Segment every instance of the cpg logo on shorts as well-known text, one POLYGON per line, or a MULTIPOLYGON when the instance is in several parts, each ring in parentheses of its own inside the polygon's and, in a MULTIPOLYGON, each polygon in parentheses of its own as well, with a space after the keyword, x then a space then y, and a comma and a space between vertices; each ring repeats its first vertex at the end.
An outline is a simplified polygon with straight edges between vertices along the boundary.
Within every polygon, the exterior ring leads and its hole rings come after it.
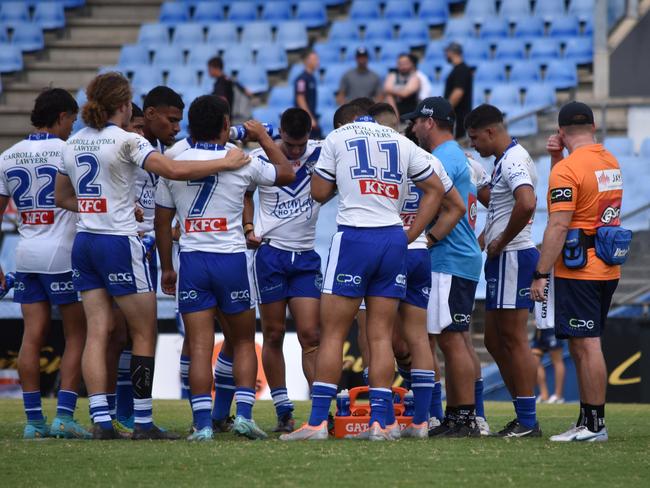
POLYGON ((395 282, 397 286, 402 287, 406 287, 407 282, 407 278, 406 275, 402 274, 398 274, 396 277, 395 282))
POLYGON ((230 294, 230 298, 233 302, 250 301, 250 294, 249 290, 240 290, 236 291, 232 291, 230 294))
POLYGON ((108 278, 110 284, 129 284, 133 283, 133 277, 131 273, 127 272, 121 272, 117 273, 109 273, 108 278))
POLYGON ((198 292, 195 290, 190 290, 188 291, 180 291, 179 294, 179 302, 183 302, 194 301, 198 299, 198 292))
POLYGON ((595 324, 593 320, 586 320, 575 318, 571 318, 569 321, 569 326, 576 329, 586 329, 591 330, 594 328, 595 324))
POLYGON ((360 285, 362 281, 362 277, 358 275, 353 275, 349 274, 339 273, 336 277, 336 282, 344 286, 355 286, 360 285))
POLYGON ((50 283, 50 290, 54 293, 67 293, 74 292, 74 287, 72 281, 63 281, 61 282, 54 282, 50 283))

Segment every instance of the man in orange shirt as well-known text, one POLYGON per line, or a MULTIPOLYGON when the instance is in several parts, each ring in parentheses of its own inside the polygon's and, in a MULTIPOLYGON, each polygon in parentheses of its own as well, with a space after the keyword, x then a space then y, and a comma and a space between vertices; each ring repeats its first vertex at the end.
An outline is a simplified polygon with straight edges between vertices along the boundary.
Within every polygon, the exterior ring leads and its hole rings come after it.
POLYGON ((555 333, 558 338, 568 338, 570 351, 576 365, 581 403, 580 413, 576 426, 562 434, 550 437, 552 441, 607 441, 608 435, 605 427, 604 410, 607 375, 600 341, 613 294, 620 278, 620 266, 611 266, 596 256, 593 241, 598 227, 619 225, 623 187, 619 164, 612 154, 594 140, 595 127, 593 113, 587 105, 577 102, 570 102, 561 108, 558 119, 559 132, 548 139, 547 149, 551 156, 551 170, 548 195, 549 220, 544 235, 541 254, 531 287, 531 297, 537 301, 543 301, 548 278, 552 268, 554 272, 554 294, 547 299, 553 301, 555 309, 555 333), (563 257, 574 233, 581 233, 580 245, 586 254, 586 263, 577 263, 563 257), (563 159, 562 150, 566 147, 570 155, 563 159))

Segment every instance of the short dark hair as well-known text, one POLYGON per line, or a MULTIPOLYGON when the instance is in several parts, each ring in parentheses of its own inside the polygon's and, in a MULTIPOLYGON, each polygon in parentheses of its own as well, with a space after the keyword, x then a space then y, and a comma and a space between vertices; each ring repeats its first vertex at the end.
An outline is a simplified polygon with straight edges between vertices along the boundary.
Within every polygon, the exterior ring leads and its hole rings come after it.
POLYGON ((482 104, 474 109, 465 117, 464 126, 467 129, 481 129, 493 124, 504 123, 503 113, 496 107, 489 104, 482 104))
POLYGON ((77 113, 79 109, 77 102, 69 92, 60 88, 53 88, 42 91, 36 98, 33 109, 31 113, 31 122, 34 127, 41 128, 52 127, 57 122, 58 118, 61 113, 77 113))
POLYGON ((189 132, 192 138, 196 141, 207 141, 217 139, 224 128, 225 118, 229 113, 229 108, 227 103, 219 97, 212 95, 204 95, 198 97, 191 103, 188 114, 189 124, 189 132))
POLYGON ((349 104, 357 106, 360 108, 367 114, 369 109, 375 104, 374 100, 368 97, 358 97, 348 102, 349 104))
POLYGON ((224 66, 222 58, 219 56, 214 56, 208 60, 208 66, 214 68, 222 70, 224 66))
POLYGON ((144 117, 143 111, 142 111, 138 105, 133 102, 132 103, 132 113, 131 120, 138 117, 144 117))
POLYGON ((300 108, 289 108, 283 112, 280 123, 281 129, 290 137, 294 139, 301 139, 310 133, 312 124, 310 115, 304 110, 300 108))
POLYGON ((353 122, 356 118, 367 114, 367 111, 356 105, 350 103, 346 103, 339 107, 336 111, 333 117, 333 124, 335 129, 346 124, 353 122))
POLYGON ((150 107, 158 108, 159 107, 174 107, 183 110, 185 106, 181 96, 171 88, 164 86, 156 86, 146 94, 143 103, 143 111, 150 107))
POLYGON ((455 124, 456 123, 445 120, 437 119, 433 119, 438 128, 440 129, 449 132, 453 134, 454 130, 454 126, 455 124))
POLYGON ((368 115, 375 117, 382 114, 390 114, 397 117, 398 116, 394 109, 391 105, 387 103, 382 102, 378 103, 372 105, 368 110, 368 115))
POLYGON ((417 67, 419 62, 419 58, 414 54, 411 53, 407 55, 411 61, 414 65, 416 67, 417 67))

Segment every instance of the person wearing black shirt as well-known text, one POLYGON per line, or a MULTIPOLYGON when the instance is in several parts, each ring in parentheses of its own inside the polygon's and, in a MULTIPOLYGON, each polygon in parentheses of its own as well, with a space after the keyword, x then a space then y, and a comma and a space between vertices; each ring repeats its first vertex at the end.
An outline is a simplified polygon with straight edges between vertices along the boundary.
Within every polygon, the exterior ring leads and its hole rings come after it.
POLYGON ((473 76, 469 67, 463 60, 463 54, 462 47, 459 43, 452 42, 445 50, 447 61, 453 65, 453 68, 446 80, 445 85, 444 97, 448 100, 454 109, 456 116, 455 138, 459 139, 465 136, 464 120, 466 115, 471 111, 472 107, 473 76))
POLYGON ((211 58, 208 62, 208 75, 215 80, 212 95, 220 97, 226 100, 231 108, 233 104, 234 92, 233 82, 225 74, 223 70, 223 61, 219 56, 211 58))

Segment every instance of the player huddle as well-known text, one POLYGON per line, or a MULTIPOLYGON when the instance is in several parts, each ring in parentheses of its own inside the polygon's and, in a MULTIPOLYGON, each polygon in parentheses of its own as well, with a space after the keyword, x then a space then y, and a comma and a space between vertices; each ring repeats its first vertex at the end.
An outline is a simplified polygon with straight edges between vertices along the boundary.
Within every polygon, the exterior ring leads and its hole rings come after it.
MULTIPOLYGON (((255 305, 259 306, 264 338, 262 360, 284 441, 328 439, 331 403, 341 374, 343 343, 357 317, 370 399, 370 427, 356 438, 375 440, 488 435, 480 367, 468 333, 482 263, 481 248, 487 249, 486 343, 513 398, 516 417, 497 434, 504 437, 540 437, 535 408, 535 364, 526 336, 526 321, 534 300, 543 300, 548 270, 538 268, 539 253, 530 238, 537 177, 534 163, 524 148, 509 136, 498 108, 482 104, 464 120, 473 146, 481 155, 497 157, 491 180, 481 165, 469 159, 452 135, 456 116, 448 102, 438 96, 423 100, 410 115, 409 138, 398 132, 399 118, 389 105, 357 100, 341 106, 333 118, 336 129, 323 142, 310 140, 311 118, 302 109, 290 108, 282 115, 279 141, 274 141, 258 121, 244 123, 248 139, 261 146, 248 155, 228 143, 230 106, 216 96, 198 96, 188 109, 190 137, 173 145, 185 105, 169 87, 155 87, 145 98, 142 112, 132 104, 130 83, 118 73, 106 73, 90 82, 81 115, 87 127, 69 136, 79 107, 65 90, 49 89, 37 98, 32 118, 36 131, 1 155, 0 208, 13 198, 18 209, 21 240, 17 248, 15 301, 21 304, 26 327, 18 362, 27 420, 23 437, 170 439, 179 437, 153 424, 152 395, 156 333, 156 251, 160 259, 162 292, 176 296, 185 334, 180 364, 183 384, 189 392, 193 419, 189 441, 204 441, 225 430, 256 440, 268 437, 253 419, 257 365, 255 349, 255 305), (61 309, 66 340, 56 418, 49 426, 40 406, 38 359, 54 303, 61 309), (287 394, 282 348, 287 306, 294 320, 302 352, 302 368, 311 390, 312 408, 308 422, 294 431, 293 405, 287 394), (332 240, 324 276, 314 242, 319 206, 338 197, 337 230, 332 240), (413 423, 402 430, 395 419, 391 387, 396 363, 414 397, 413 423), (92 428, 88 432, 73 419, 81 374, 88 390, 92 428), (443 413, 435 347, 445 354, 447 405, 443 413), (487 228, 477 239, 475 226, 478 203, 488 206, 487 228), (212 372, 215 319, 226 339, 212 372), (254 208, 253 193, 258 191, 259 209, 254 208)), ((604 414, 585 401, 577 427, 589 429, 564 440, 605 440, 604 414)), ((549 149, 562 151, 564 142, 554 140, 549 149)))

